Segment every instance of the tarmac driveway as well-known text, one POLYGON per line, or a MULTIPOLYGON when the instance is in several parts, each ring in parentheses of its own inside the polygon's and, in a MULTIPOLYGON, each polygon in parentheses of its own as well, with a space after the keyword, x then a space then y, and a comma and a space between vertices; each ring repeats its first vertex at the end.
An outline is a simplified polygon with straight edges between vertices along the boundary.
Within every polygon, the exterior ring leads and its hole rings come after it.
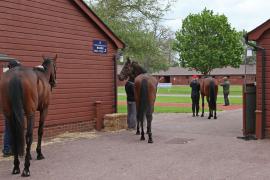
MULTIPOLYGON (((139 136, 134 135, 135 132, 125 130, 113 133, 103 132, 91 133, 91 136, 84 136, 77 138, 69 139, 71 138, 63 139, 58 142, 47 145, 42 148, 46 159, 41 161, 33 160, 30 169, 31 173, 31 177, 26 179, 41 180, 183 180, 187 179, 202 180, 243 179, 270 180, 270 140, 244 141, 235 137, 242 135, 242 110, 229 111, 219 112, 217 120, 198 117, 192 119, 191 114, 155 114, 153 122, 153 132, 154 144, 148 144, 147 141, 143 142, 139 141, 139 136)), ((5 159, 0 159, 0 180, 21 179, 19 175, 14 176, 10 174, 13 166, 11 158, 5 159)))

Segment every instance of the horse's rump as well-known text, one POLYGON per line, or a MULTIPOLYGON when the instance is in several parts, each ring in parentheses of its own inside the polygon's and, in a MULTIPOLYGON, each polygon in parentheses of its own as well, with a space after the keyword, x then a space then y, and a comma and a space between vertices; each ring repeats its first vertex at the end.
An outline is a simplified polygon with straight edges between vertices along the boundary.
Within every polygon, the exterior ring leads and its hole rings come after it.
POLYGON ((148 74, 141 74, 135 78, 135 97, 137 109, 139 109, 139 107, 141 103, 141 99, 144 98, 146 98, 143 100, 147 101, 147 105, 153 107, 156 97, 157 87, 158 81, 152 76, 148 74), (140 94, 143 92, 148 94, 147 95, 143 94, 145 95, 140 94))
POLYGON ((211 89, 215 91, 215 96, 217 96, 218 84, 217 80, 211 77, 209 77, 207 78, 200 79, 200 87, 201 95, 204 96, 210 96, 210 86, 213 87, 215 88, 213 89, 211 89))

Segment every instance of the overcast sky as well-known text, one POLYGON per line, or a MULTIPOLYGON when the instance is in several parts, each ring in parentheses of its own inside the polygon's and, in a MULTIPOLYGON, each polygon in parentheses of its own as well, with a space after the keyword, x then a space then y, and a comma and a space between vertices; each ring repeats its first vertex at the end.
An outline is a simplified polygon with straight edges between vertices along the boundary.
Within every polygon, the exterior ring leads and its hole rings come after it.
POLYGON ((228 17, 229 22, 236 30, 240 31, 244 29, 248 31, 252 30, 270 18, 270 0, 178 0, 173 6, 171 11, 166 14, 165 19, 175 19, 173 20, 164 20, 163 23, 168 26, 174 31, 176 31, 181 27, 182 21, 185 17, 192 13, 192 14, 201 12, 205 7, 208 9, 213 10, 215 14, 223 14, 228 17))

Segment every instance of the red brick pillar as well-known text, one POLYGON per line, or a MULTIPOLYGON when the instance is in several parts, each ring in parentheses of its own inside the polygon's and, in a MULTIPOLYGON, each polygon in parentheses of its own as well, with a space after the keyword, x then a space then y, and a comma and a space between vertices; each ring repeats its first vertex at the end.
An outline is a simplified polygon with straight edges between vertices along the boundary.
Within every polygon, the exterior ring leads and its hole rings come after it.
POLYGON ((261 110, 257 110, 255 111, 256 115, 256 136, 258 139, 262 139, 263 137, 263 131, 264 131, 262 127, 263 126, 262 123, 262 112, 261 110))
POLYGON ((103 127, 103 120, 102 116, 101 107, 102 102, 100 101, 96 101, 95 104, 95 116, 96 124, 95 126, 96 130, 100 131, 103 127))

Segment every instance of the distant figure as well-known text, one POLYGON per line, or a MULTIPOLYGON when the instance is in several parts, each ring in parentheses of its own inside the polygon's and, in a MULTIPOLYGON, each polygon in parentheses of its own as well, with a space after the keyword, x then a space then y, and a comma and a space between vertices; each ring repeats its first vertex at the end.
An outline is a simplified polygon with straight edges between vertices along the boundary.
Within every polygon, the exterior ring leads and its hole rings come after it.
POLYGON ((132 130, 135 129, 136 125, 136 105, 134 93, 134 79, 130 79, 126 82, 125 87, 125 89, 127 97, 127 116, 128 114, 127 119, 128 130, 132 130))
POLYGON ((230 105, 228 95, 229 97, 230 87, 230 83, 228 79, 229 78, 225 76, 223 79, 223 83, 219 84, 222 86, 223 86, 224 103, 224 106, 228 106, 230 105))
MULTIPOLYGON (((2 151, 3 153, 3 157, 7 157, 12 155, 11 144, 10 129, 8 124, 8 120, 7 122, 6 117, 4 117, 5 121, 4 132, 3 149, 2 151)), ((9 62, 7 66, 10 69, 14 67, 22 65, 19 63, 21 62, 15 61, 17 60, 13 60, 9 62)))
POLYGON ((196 116, 200 116, 198 115, 199 111, 199 107, 200 93, 200 84, 198 80, 198 76, 197 75, 193 75, 192 78, 192 82, 191 80, 190 86, 192 90, 191 91, 192 107, 193 118, 194 116, 195 118, 195 114, 196 112, 196 116))

